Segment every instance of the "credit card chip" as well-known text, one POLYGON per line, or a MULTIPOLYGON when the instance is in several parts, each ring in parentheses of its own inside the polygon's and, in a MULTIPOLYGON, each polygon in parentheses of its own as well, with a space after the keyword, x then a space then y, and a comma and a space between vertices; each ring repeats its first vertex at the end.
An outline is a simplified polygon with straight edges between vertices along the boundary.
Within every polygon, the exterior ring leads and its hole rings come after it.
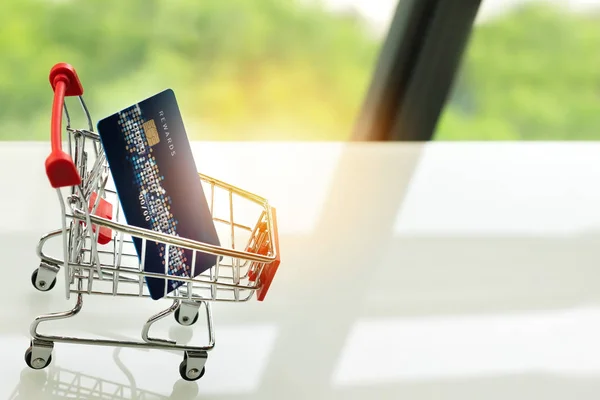
POLYGON ((153 146, 159 143, 160 140, 158 132, 155 123, 153 119, 151 119, 148 121, 143 123, 143 128, 145 132, 149 146, 153 146))

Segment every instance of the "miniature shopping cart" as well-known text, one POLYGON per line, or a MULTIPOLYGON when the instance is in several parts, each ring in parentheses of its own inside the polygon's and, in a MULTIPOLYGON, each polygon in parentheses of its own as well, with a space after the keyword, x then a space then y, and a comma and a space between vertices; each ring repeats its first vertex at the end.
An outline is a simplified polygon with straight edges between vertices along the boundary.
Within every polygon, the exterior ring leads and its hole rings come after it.
POLYGON ((46 172, 52 186, 57 190, 62 216, 62 227, 43 236, 36 250, 42 262, 31 276, 32 285, 40 291, 50 291, 55 285, 59 269, 63 268, 66 299, 75 294, 77 303, 71 310, 37 317, 30 326, 31 342, 25 356, 26 365, 39 370, 50 364, 54 342, 61 342, 94 345, 138 347, 181 351, 185 354, 179 370, 183 380, 196 380, 203 376, 208 353, 215 345, 210 301, 245 302, 255 296, 260 302, 264 299, 279 265, 278 233, 275 209, 263 198, 199 173, 222 246, 216 246, 127 224, 120 221, 120 204, 115 190, 110 187, 111 180, 109 168, 98 136, 94 131, 90 115, 82 96, 83 90, 74 68, 61 62, 51 69, 50 82, 54 92, 51 126, 51 153, 46 161, 46 172), (151 277, 182 283, 176 290, 165 295, 172 303, 167 309, 149 318, 143 327, 140 341, 111 340, 45 335, 37 331, 40 323, 72 317, 81 312, 83 295, 97 295, 150 298, 145 279, 151 277), (169 256, 168 246, 192 250, 192 266, 199 252, 218 256, 216 265, 194 278, 146 272, 144 256, 147 240, 165 245, 165 258, 169 256), (189 326, 197 321, 201 307, 205 308, 209 343, 201 347, 179 345, 173 341, 149 336, 150 326, 173 313, 178 324, 189 326), (76 96, 87 120, 88 129, 73 129, 64 96, 76 96), (62 238, 62 259, 48 255, 46 243, 53 238, 62 238), (68 153, 62 150, 63 109, 68 133, 68 153), (141 259, 135 249, 134 239, 142 241, 141 259))

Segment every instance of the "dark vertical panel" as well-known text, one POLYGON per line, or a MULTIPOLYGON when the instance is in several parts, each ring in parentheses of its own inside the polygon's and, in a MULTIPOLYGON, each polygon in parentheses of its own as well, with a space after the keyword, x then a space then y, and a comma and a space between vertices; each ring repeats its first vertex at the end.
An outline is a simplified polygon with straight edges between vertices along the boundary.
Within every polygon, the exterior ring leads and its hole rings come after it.
POLYGON ((400 0, 387 37, 384 43, 365 102, 357 123, 353 138, 358 141, 373 140, 424 141, 431 139, 452 85, 453 80, 472 28, 481 0, 400 0))

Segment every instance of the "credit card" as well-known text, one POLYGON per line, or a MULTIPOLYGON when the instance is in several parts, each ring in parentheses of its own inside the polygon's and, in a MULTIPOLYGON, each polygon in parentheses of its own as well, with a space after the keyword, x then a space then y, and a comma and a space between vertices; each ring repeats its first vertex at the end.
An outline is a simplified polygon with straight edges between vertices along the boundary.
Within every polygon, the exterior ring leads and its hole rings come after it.
MULTIPOLYGON (((98 122, 97 127, 124 214, 128 224, 213 245, 220 245, 217 233, 196 167, 187 135, 174 93, 170 88, 106 118, 98 122)), ((147 240, 144 257, 144 270, 148 272, 186 277, 195 276, 209 269, 216 264, 217 256, 200 252, 196 253, 195 268, 191 268, 193 251, 147 240)), ((158 300, 185 283, 178 281, 147 277, 146 281, 150 296, 158 300)), ((133 241, 138 255, 142 259, 142 239, 133 237, 133 241)))

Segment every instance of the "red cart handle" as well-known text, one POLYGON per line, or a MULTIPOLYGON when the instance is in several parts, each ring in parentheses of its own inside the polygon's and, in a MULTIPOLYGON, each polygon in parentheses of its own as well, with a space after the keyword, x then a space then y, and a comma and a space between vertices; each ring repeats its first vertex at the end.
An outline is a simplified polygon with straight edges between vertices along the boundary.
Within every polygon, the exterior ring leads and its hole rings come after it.
POLYGON ((51 152, 45 162, 46 173, 52 187, 55 188, 79 185, 81 182, 81 178, 73 161, 69 154, 62 150, 62 117, 64 101, 64 96, 79 96, 83 94, 83 89, 75 70, 71 65, 64 63, 58 63, 51 69, 49 77, 50 83, 54 91, 54 96, 51 121, 51 152))

